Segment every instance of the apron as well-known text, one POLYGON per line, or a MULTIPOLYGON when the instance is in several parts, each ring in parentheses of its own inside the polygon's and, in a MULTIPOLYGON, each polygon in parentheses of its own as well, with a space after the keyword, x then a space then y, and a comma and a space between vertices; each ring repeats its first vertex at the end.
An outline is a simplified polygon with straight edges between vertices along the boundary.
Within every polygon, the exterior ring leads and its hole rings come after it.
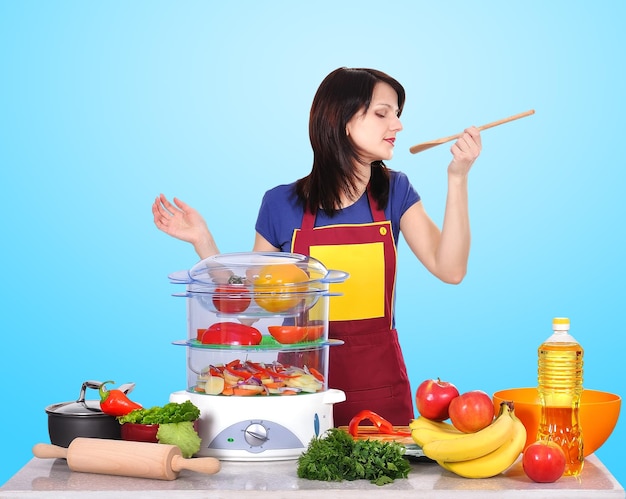
POLYGON ((343 345, 329 348, 329 386, 346 392, 346 401, 334 405, 334 426, 345 426, 360 410, 371 410, 396 425, 406 426, 414 418, 412 393, 397 333, 393 326, 393 310, 397 254, 390 221, 385 219, 384 211, 378 208, 368 189, 367 195, 374 222, 361 224, 341 224, 314 228, 316 214, 305 210, 301 228, 294 231, 292 242, 292 252, 310 256, 323 262, 324 266, 348 272, 350 276, 343 284, 332 284, 343 296, 333 297, 329 310, 329 337, 345 341, 343 345))

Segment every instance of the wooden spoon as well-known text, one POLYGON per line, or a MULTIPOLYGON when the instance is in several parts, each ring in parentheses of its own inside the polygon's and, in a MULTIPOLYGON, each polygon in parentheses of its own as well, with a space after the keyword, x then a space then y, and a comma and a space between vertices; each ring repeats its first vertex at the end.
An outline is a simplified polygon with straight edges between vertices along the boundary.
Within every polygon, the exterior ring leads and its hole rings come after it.
MULTIPOLYGON (((409 149, 412 154, 415 154, 438 145, 452 141, 459 138, 462 134, 460 133, 455 135, 450 136, 418 144, 413 146, 409 149)), ((502 119, 481 126, 477 128, 480 131, 506 123, 512 121, 534 114, 535 110, 531 110, 521 113, 502 119)))

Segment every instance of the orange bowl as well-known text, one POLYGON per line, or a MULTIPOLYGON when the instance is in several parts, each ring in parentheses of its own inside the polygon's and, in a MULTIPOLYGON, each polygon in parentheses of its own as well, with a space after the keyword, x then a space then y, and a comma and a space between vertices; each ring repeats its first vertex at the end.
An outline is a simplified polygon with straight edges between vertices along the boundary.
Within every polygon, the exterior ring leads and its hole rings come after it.
MULTIPOLYGON (((584 450, 584 455, 588 456, 601 447, 611 434, 617 422, 621 406, 621 398, 617 395, 602 391, 583 389, 579 410, 580 424, 583 432, 584 450)), ((541 411, 537 388, 532 388, 517 388, 498 391, 493 396, 494 407, 499 411, 500 403, 504 401, 514 401, 515 413, 527 429, 527 440, 525 446, 535 442, 541 411)))

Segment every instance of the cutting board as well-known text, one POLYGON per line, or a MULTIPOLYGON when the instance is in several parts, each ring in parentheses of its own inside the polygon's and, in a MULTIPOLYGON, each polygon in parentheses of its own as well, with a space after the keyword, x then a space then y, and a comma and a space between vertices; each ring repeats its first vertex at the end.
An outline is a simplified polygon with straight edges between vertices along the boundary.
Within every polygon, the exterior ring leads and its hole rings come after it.
MULTIPOLYGON (((368 439, 391 442, 396 442, 405 446, 404 455, 408 457, 415 458, 421 461, 425 460, 432 461, 425 456, 421 448, 413 440, 411 436, 406 436, 392 435, 379 433, 378 428, 374 426, 359 426, 359 430, 357 436, 352 438, 364 440, 368 439)), ((410 428, 407 426, 394 426, 393 428, 397 431, 410 432, 410 428)), ((340 426, 339 429, 349 433, 349 426, 340 426)))
MULTIPOLYGON (((380 433, 377 427, 373 426, 359 426, 357 436, 353 438, 362 440, 365 439, 369 439, 385 441, 394 441, 407 446, 416 444, 410 436, 406 436, 392 435, 380 433)), ((406 432, 410 432, 410 428, 407 426, 394 426, 394 430, 406 432)), ((339 429, 348 432, 348 426, 340 426, 339 429)))

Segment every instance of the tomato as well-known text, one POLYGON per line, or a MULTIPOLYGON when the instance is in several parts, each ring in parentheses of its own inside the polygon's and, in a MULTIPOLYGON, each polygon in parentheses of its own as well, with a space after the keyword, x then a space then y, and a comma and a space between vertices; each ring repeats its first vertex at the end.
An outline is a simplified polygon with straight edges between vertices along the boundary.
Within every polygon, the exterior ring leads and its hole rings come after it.
POLYGON ((452 424, 459 430, 465 433, 472 433, 480 430, 486 427, 493 422, 495 411, 493 403, 490 396, 482 390, 472 390, 464 393, 455 398, 450 402, 449 409, 449 414, 452 424))
POLYGON ((451 401, 455 398, 459 396, 459 392, 455 385, 449 382, 438 380, 431 379, 423 381, 419 386, 416 392, 416 406, 419 414, 428 419, 436 421, 443 421, 449 418, 448 409, 451 401))
POLYGON ((261 341, 262 335, 258 329, 244 324, 233 322, 221 322, 212 324, 204 333, 199 333, 201 343, 206 344, 244 345, 258 345, 261 341))
POLYGON ((564 473, 566 466, 566 457, 563 451, 559 445, 550 441, 537 441, 526 448, 523 454, 522 462, 524 471, 531 480, 541 483, 552 483, 559 479, 564 473))
POLYGON ((298 343, 304 341, 308 334, 307 328, 298 326, 269 326, 268 329, 271 335, 281 344, 289 344, 298 343))
POLYGON ((251 302, 251 297, 249 291, 241 284, 228 284, 215 289, 212 299, 214 305, 217 310, 224 313, 241 313, 247 309, 251 302))
POLYGON ((258 305, 264 309, 271 312, 284 312, 296 306, 301 299, 297 294, 306 291, 307 286, 294 286, 294 284, 308 281, 308 276, 305 271, 293 264, 270 264, 261 268, 254 282, 255 298, 258 305))
POLYGON ((324 325, 301 326, 283 325, 281 326, 269 326, 268 329, 270 333, 279 343, 286 344, 290 344, 308 341, 317 341, 322 337, 324 330, 324 325))
POLYGON ((323 337, 324 331, 324 325, 311 325, 304 328, 308 331, 305 338, 305 341, 316 341, 323 337))

